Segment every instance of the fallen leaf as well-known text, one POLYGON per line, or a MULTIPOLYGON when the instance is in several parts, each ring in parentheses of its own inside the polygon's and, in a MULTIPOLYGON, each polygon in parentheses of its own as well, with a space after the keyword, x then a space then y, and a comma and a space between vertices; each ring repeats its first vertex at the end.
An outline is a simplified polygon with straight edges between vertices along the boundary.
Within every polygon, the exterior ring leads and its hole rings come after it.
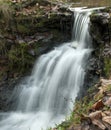
POLYGON ((102 122, 98 120, 94 119, 92 122, 93 124, 97 126, 102 130, 106 130, 106 126, 102 124, 102 122))
POLYGON ((107 93, 107 96, 111 96, 111 93, 107 93))
POLYGON ((98 87, 99 91, 94 97, 95 100, 98 100, 104 96, 104 91, 103 87, 99 87, 99 89, 98 87))
POLYGON ((99 100, 99 101, 95 103, 92 107, 92 110, 98 110, 104 107, 104 105, 102 101, 103 100, 99 100))
POLYGON ((103 112, 107 115, 105 116, 111 116, 111 112, 109 111, 105 111, 103 112))
POLYGON ((97 112, 93 112, 89 114, 90 119, 92 120, 97 119, 101 119, 102 117, 102 112, 100 111, 95 111, 97 112))
POLYGON ((104 86, 111 85, 111 80, 109 80, 101 78, 100 82, 101 80, 101 85, 104 86))
POLYGON ((105 117, 106 115, 106 113, 102 112, 101 111, 102 117, 105 117))
POLYGON ((111 130, 111 125, 105 122, 102 123, 106 126, 107 130, 111 130))
POLYGON ((111 116, 105 116, 107 117, 103 117, 102 120, 107 123, 111 125, 111 116))
POLYGON ((111 107, 111 97, 109 98, 108 99, 104 104, 107 105, 105 106, 111 107))

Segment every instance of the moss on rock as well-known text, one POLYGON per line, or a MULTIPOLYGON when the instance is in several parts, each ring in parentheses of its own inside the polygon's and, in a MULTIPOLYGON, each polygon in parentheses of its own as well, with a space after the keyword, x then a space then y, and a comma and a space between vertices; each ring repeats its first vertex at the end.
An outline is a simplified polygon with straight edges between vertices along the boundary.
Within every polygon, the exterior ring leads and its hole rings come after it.
POLYGON ((105 46, 110 46, 110 44, 111 40, 110 42, 111 37, 110 32, 111 34, 110 30, 111 31, 110 27, 111 21, 111 15, 110 17, 111 9, 109 8, 105 8, 107 9, 103 9, 98 13, 99 12, 95 12, 91 15, 90 20, 91 18, 91 24, 90 26, 91 30, 90 32, 92 37, 94 50, 93 55, 97 60, 98 62, 99 60, 99 68, 101 68, 100 76, 104 76, 104 75, 108 77, 110 73, 110 69, 111 65, 109 55, 107 53, 109 49, 104 49, 107 47, 105 46))
MULTIPOLYGON (((39 0, 28 1, 14 2, 7 0, 6 1, 0 0, 0 58, 4 58, 5 55, 6 59, 3 61, 6 63, 0 63, 0 66, 3 71, 2 70, 0 75, 5 75, 2 73, 9 73, 9 75, 14 75, 14 73, 24 74, 27 70, 28 69, 32 70, 31 69, 36 59, 40 54, 44 53, 49 50, 55 45, 58 43, 69 40, 71 35, 69 32, 71 32, 71 25, 72 13, 68 11, 64 12, 59 12, 58 7, 56 11, 54 9, 54 12, 52 8, 56 6, 47 1, 37 1, 39 0), (66 37, 64 39, 64 36, 66 32, 68 32, 66 37), (4 65, 6 69, 2 69, 3 67, 4 65), (66 12, 67 12, 68 15, 66 15, 66 12), (64 30, 63 28, 64 25, 64 30), (20 42, 23 41, 22 43, 20 42)), ((4 77, 5 76, 0 76, 0 77, 4 77)), ((3 78, 0 79, 3 80, 3 78)))

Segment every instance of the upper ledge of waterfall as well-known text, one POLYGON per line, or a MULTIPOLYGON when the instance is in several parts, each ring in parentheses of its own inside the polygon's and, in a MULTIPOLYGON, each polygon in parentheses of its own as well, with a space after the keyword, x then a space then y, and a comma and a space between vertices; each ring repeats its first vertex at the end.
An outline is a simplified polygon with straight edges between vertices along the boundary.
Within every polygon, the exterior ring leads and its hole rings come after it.
POLYGON ((90 12, 96 10, 100 10, 105 8, 107 7, 95 7, 91 8, 87 7, 69 7, 69 11, 70 10, 73 12, 90 12))

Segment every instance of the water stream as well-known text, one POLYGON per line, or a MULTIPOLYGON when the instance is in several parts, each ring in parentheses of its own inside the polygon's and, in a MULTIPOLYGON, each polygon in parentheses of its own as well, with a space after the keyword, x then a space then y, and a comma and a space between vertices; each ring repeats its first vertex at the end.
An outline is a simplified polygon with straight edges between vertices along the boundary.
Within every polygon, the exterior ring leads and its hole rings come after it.
POLYGON ((88 28, 89 20, 90 10, 84 10, 84 11, 79 8, 73 11, 75 11, 75 20, 74 24, 72 37, 72 41, 68 43, 64 43, 64 44, 56 48, 50 52, 41 56, 37 61, 33 69, 31 76, 27 78, 25 82, 20 84, 14 93, 17 99, 15 104, 16 110, 11 112, 4 113, 0 113, 0 130, 38 130, 45 129, 58 123, 65 119, 66 115, 68 115, 71 111, 73 107, 74 103, 75 100, 79 92, 79 91, 83 86, 85 73, 85 69, 87 64, 87 61, 91 51, 90 44, 91 44, 91 40, 88 32, 88 28))

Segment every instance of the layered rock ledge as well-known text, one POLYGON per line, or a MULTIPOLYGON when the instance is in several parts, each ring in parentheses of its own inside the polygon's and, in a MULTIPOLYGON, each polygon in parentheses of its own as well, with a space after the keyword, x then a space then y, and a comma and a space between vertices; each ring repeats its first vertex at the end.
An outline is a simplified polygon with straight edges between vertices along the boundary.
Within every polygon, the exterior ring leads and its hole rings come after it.
POLYGON ((21 77, 29 74, 33 66, 35 61, 40 55, 45 53, 64 42, 70 41, 71 37, 72 28, 73 20, 73 14, 69 9, 68 11, 68 6, 63 6, 63 4, 55 2, 51 2, 46 0, 32 0, 30 1, 6 1, 4 2, 0 1, 0 105, 0 110, 8 110, 11 104, 7 103, 8 98, 10 98, 13 88, 14 90, 15 83, 16 85, 21 78, 21 77))

